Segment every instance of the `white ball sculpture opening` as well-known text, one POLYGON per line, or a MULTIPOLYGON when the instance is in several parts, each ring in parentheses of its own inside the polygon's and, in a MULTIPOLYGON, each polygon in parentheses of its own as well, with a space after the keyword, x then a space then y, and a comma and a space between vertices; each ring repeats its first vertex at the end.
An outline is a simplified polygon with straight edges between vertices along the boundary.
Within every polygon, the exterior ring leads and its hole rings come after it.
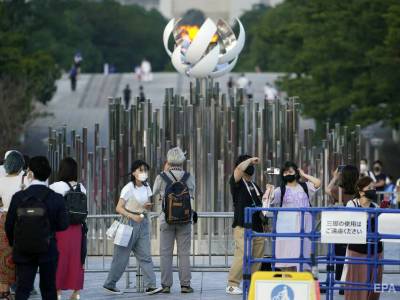
POLYGON ((238 57, 244 46, 245 42, 245 31, 243 26, 239 19, 236 19, 239 26, 239 33, 237 39, 232 29, 224 20, 220 19, 216 24, 208 17, 200 27, 180 24, 180 20, 171 19, 164 29, 163 40, 166 51, 171 58, 172 64, 177 71, 190 77, 199 78, 203 78, 207 77, 214 78, 219 77, 231 71, 236 64, 238 57), (169 38, 172 32, 175 42, 173 52, 168 47, 169 38))

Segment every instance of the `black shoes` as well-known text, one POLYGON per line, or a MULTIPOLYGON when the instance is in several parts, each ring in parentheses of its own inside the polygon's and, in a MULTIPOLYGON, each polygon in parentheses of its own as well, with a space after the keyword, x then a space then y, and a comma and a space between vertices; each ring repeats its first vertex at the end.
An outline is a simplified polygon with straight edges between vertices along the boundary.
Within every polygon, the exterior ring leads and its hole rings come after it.
POLYGON ((181 286, 181 293, 192 293, 194 292, 193 288, 192 288, 189 286, 181 286))

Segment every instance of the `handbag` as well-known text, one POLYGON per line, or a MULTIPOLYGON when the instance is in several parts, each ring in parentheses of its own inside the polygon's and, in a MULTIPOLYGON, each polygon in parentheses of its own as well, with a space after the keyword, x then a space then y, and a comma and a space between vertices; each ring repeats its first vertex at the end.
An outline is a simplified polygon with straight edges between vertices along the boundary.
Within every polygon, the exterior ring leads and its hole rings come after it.
POLYGON ((118 220, 114 220, 114 221, 111 226, 110 226, 106 232, 106 235, 107 239, 112 240, 114 239, 118 228, 120 224, 120 221, 118 220))
POLYGON ((114 244, 117 245, 124 247, 127 247, 131 238, 133 230, 133 227, 127 224, 124 223, 126 222, 121 222, 123 223, 120 223, 116 231, 115 237, 114 240, 114 244))

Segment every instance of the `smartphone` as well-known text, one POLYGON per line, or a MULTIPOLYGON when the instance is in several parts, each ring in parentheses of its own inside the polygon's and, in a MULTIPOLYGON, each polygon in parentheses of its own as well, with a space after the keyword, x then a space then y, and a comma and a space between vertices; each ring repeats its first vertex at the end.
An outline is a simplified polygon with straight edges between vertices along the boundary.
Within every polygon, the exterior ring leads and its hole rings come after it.
POLYGON ((271 175, 280 175, 280 170, 279 168, 275 168, 271 167, 272 168, 267 168, 267 170, 265 172, 266 174, 271 175))
POLYGON ((339 165, 338 168, 337 167, 339 173, 341 173, 343 170, 345 166, 346 165, 339 165))

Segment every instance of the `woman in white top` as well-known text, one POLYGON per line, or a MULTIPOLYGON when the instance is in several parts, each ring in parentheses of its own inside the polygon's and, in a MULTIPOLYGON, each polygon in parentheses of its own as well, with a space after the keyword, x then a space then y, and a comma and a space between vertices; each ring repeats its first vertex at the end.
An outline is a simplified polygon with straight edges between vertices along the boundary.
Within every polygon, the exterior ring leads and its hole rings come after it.
POLYGON ((152 194, 151 189, 147 182, 149 167, 147 163, 141 160, 137 160, 132 163, 131 172, 131 181, 123 187, 116 210, 123 218, 128 220, 128 224, 133 227, 131 237, 127 247, 114 245, 114 253, 110 271, 108 277, 103 286, 104 289, 113 294, 123 294, 120 290, 116 288, 116 284, 120 279, 128 264, 131 251, 133 252, 142 270, 144 277, 144 283, 146 290, 146 294, 150 295, 160 292, 162 288, 156 288, 156 281, 151 254, 149 224, 147 217, 147 210, 151 209, 152 205, 150 201, 152 194))
MULTIPOLYGON (((85 223, 80 224, 70 224, 66 231, 56 232, 57 248, 59 253, 56 276, 56 284, 58 299, 61 299, 61 290, 73 290, 73 292, 70 299, 80 299, 80 292, 83 288, 84 278, 84 270, 83 266, 86 255, 86 238, 87 228, 85 223)), ((58 175, 58 181, 49 186, 50 188, 63 196, 72 189, 86 194, 86 190, 82 184, 79 184, 79 190, 75 189, 78 185, 77 181, 78 169, 76 161, 72 158, 68 157, 63 159, 60 163, 58 175)))
POLYGON ((8 154, 4 163, 4 167, 6 172, 6 176, 0 178, 0 197, 1 201, 0 210, 0 298, 8 299, 10 292, 10 285, 15 282, 15 266, 12 260, 12 251, 5 233, 4 226, 8 209, 14 194, 22 189, 23 185, 23 174, 22 170, 24 165, 24 159, 21 153, 17 151, 13 151, 8 154))

